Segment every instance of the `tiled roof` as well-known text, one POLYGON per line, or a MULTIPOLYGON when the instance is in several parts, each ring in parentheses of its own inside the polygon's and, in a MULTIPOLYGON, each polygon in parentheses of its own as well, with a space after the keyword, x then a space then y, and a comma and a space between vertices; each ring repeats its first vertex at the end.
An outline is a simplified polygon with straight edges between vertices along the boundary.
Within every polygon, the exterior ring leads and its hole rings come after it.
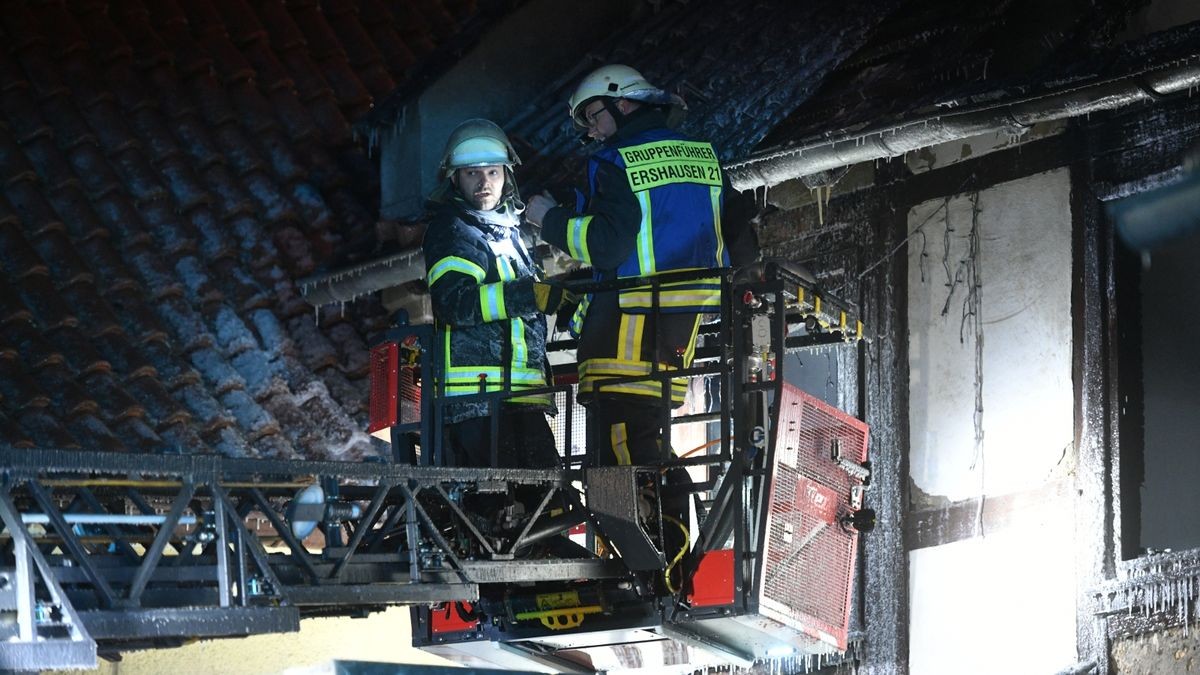
MULTIPOLYGON (((413 93, 518 0, 121 0, 9 0, 0 7, 0 32, 7 46, 0 64, 0 444, 141 452, 218 452, 238 456, 357 458, 372 452, 365 434, 366 334, 382 326, 382 311, 371 297, 320 318, 300 299, 293 281, 375 243, 379 173, 352 133, 352 125, 393 91, 413 93)), ((1098 0, 1076 18, 1051 26, 1022 14, 1024 4, 1008 0, 981 5, 943 0, 840 0, 836 2, 666 0, 600 45, 507 124, 526 162, 519 174, 527 191, 556 183, 583 165, 562 104, 581 75, 604 62, 625 62, 688 99, 692 111, 684 130, 713 141, 726 160, 746 156, 758 145, 906 114, 950 97, 984 101, 999 88, 1073 75, 1071 68, 1046 71, 1047 64, 1078 61, 1091 45, 1107 41, 1136 0, 1098 0), (1011 57, 1025 53, 1003 41, 1014 36, 1032 46, 1030 64, 1011 57)))
POLYGON ((766 0, 733 3, 716 0, 664 1, 649 19, 638 20, 599 46, 506 125, 526 161, 518 174, 526 191, 577 180, 586 153, 566 117, 564 103, 583 74, 604 63, 625 63, 641 70, 652 82, 684 96, 691 110, 682 131, 713 141, 724 161, 743 159, 757 149, 869 124, 876 126, 948 105, 994 100, 1106 71, 1094 55, 1097 47, 1110 46, 1129 15, 1143 3, 1138 0, 1099 0, 1064 11, 1031 11, 1028 3, 1005 0, 977 3, 954 0, 829 0, 813 2, 766 0))
POLYGON ((99 450, 353 459, 373 453, 364 429, 367 354, 365 333, 380 326, 380 309, 369 301, 357 303, 349 315, 317 316, 298 296, 292 280, 310 273, 335 252, 374 242, 379 171, 351 135, 351 123, 395 87, 478 11, 474 0, 357 1, 193 0, 49 1, 3 3, 0 30, 7 48, 0 58, 0 436, 0 444, 99 450))
POLYGON ((836 2, 795 2, 788 0, 755 0, 747 3, 709 0, 660 2, 659 11, 638 20, 589 52, 588 56, 505 125, 526 160, 519 173, 526 189, 561 182, 565 168, 580 169, 585 153, 565 112, 565 103, 580 79, 590 70, 609 62, 633 66, 657 86, 683 95, 690 109, 682 131, 712 142, 724 160, 745 156, 773 128, 816 91, 834 68, 855 53, 902 0, 840 0, 836 2))

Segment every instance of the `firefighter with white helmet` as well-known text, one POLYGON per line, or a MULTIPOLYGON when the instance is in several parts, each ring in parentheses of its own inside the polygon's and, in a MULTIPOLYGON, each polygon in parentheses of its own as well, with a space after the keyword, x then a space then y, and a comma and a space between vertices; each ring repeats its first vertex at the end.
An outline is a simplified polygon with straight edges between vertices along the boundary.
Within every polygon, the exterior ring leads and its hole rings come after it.
MULTIPOLYGON (((602 67, 594 71, 584 78, 576 88, 568 102, 571 119, 582 129, 587 129, 591 126, 584 112, 585 105, 594 99, 599 101, 611 113, 616 108, 615 119, 623 119, 625 113, 617 108, 616 102, 622 99, 628 101, 672 108, 678 113, 687 109, 681 97, 666 92, 649 83, 637 70, 625 65, 614 64, 602 67)), ((667 125, 675 126, 676 119, 670 119, 667 125)))
MULTIPOLYGON (((602 145, 588 160, 586 198, 579 208, 558 206, 548 194, 533 196, 525 216, 541 228, 541 238, 593 268, 598 280, 657 275, 669 271, 721 268, 731 264, 722 229, 727 186, 716 151, 709 142, 688 138, 674 129, 684 110, 683 100, 652 84, 635 68, 615 64, 602 67, 585 76, 568 100, 571 120, 602 145)), ((660 440, 671 409, 684 403, 686 380, 672 379, 665 398, 662 383, 655 380, 629 381, 629 377, 691 367, 701 314, 720 310, 720 281, 715 278, 662 284, 657 301, 647 286, 585 296, 571 324, 578 337, 579 400, 590 408, 590 446, 597 449, 592 461, 600 465, 657 463, 675 456, 660 440)), ((686 518, 686 501, 663 508, 686 518)))
MULTIPOLYGON (((558 458, 545 414, 553 407, 547 395, 521 396, 519 392, 546 386, 548 367, 545 351, 546 313, 555 313, 565 300, 562 289, 542 282, 540 268, 522 242, 519 231, 522 209, 512 169, 521 162, 503 129, 488 120, 474 119, 461 123, 449 137, 439 167, 443 181, 430 196, 431 219, 423 244, 428 283, 437 330, 434 348, 438 350, 445 393, 449 397, 489 392, 513 392, 502 406, 498 444, 500 467, 556 467, 558 458)), ((446 409, 446 447, 454 451, 453 463, 463 466, 490 466, 491 423, 487 401, 452 402, 446 409)))

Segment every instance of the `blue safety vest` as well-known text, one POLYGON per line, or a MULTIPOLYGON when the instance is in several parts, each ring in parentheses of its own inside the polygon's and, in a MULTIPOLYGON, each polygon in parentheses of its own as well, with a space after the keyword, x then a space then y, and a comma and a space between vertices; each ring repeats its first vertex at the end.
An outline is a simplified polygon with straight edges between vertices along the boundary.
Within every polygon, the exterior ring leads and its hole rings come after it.
MULTIPOLYGON (((609 162, 623 170, 630 188, 641 207, 641 222, 634 253, 616 268, 617 277, 648 276, 670 271, 729 267, 729 260, 721 230, 723 184, 720 164, 711 143, 693 141, 670 129, 656 127, 594 153, 588 164, 589 190, 596 193, 596 172, 599 162, 609 162)), ((690 313, 719 311, 720 283, 716 278, 666 284, 661 287, 658 303, 661 311, 668 313, 690 313)), ((587 247, 587 231, 591 216, 583 215, 567 220, 568 254, 577 259, 590 263, 587 247)), ((650 286, 621 291, 620 308, 628 313, 648 313, 654 305, 650 286)), ((572 323, 579 327, 586 308, 582 306, 572 323)))

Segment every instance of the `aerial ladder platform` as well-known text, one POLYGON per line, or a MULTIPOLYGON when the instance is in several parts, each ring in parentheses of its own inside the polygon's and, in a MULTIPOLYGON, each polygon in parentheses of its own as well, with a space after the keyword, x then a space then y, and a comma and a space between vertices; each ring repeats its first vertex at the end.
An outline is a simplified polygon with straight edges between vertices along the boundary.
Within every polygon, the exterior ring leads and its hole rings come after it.
MULTIPOLYGON (((64 450, 0 448, 0 669, 93 668, 100 657, 138 649, 178 646, 194 639, 295 631, 304 616, 365 615, 397 604, 412 607, 414 645, 467 664, 578 672, 603 671, 615 648, 630 646, 697 666, 781 658, 837 660, 854 642, 849 623, 859 535, 875 523, 864 497, 870 482, 866 424, 789 383, 784 372, 788 353, 849 348, 863 338, 863 325, 851 308, 784 264, 767 263, 740 270, 713 270, 572 285, 581 294, 645 285, 656 295, 661 284, 717 276, 722 284, 721 311, 704 324, 692 367, 651 373, 665 387, 679 376, 701 381, 706 404, 670 419, 664 443, 679 453, 672 461, 650 466, 592 467, 576 438, 586 426, 584 409, 575 405, 574 364, 559 357, 555 380, 542 391, 557 400, 561 467, 546 469, 447 467, 441 448, 442 396, 431 325, 395 326, 379 336, 372 349, 371 432, 387 441, 391 452, 377 461, 343 462, 97 453, 64 450), (472 513, 472 496, 518 494, 527 505, 487 514, 472 513), (664 492, 686 490, 690 522, 663 516, 664 492), (683 486, 666 480, 680 466, 692 477, 683 486), (683 530, 684 546, 671 547, 669 529, 683 530), (704 439, 696 448, 679 447, 698 430, 704 439)), ((479 393, 495 411, 510 392, 479 393)), ((549 348, 570 355, 574 343, 559 340, 549 348)))

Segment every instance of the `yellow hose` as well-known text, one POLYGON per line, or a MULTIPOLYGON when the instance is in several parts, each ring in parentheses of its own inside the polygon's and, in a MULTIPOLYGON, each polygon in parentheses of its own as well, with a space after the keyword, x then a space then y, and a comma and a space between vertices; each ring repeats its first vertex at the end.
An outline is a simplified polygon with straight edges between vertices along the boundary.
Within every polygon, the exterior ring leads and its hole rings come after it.
POLYGON ((689 546, 690 540, 690 534, 687 526, 678 519, 670 515, 664 514, 664 518, 674 523, 681 529, 684 539, 679 551, 671 562, 666 568, 664 572, 664 578, 667 589, 673 594, 678 591, 671 581, 671 572, 683 557, 689 546))

